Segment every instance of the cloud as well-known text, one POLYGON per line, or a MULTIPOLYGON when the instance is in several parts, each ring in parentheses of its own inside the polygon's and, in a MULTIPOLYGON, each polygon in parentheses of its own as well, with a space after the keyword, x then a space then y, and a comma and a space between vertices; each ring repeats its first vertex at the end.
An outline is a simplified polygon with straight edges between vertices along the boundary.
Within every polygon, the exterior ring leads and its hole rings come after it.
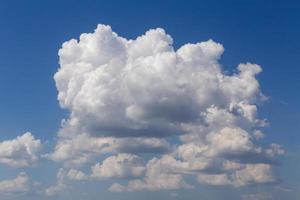
POLYGON ((113 142, 113 138, 97 138, 91 137, 86 134, 80 134, 75 137, 71 138, 60 139, 57 144, 53 153, 45 155, 46 157, 54 161, 61 162, 65 162, 65 165, 70 167, 84 164, 94 159, 95 156, 103 153, 111 151, 110 147, 113 142))
POLYGON ((0 193, 5 194, 20 194, 27 193, 31 188, 31 182, 29 177, 26 173, 22 172, 15 178, 13 179, 4 180, 0 181, 0 193))
POLYGON ((44 195, 49 196, 54 196, 67 192, 72 187, 68 186, 70 185, 70 181, 85 181, 90 179, 90 177, 83 172, 79 170, 75 169, 71 169, 59 168, 56 175, 56 183, 52 185, 51 185, 44 189, 44 195))
POLYGON ((127 40, 114 33, 109 26, 99 25, 93 34, 82 34, 79 42, 72 40, 65 42, 59 52, 60 62, 60 69, 54 76, 59 94, 58 98, 61 106, 71 111, 70 119, 64 122, 60 135, 66 135, 85 132, 92 135, 121 137, 130 136, 148 136, 163 137, 176 134, 183 134, 180 123, 193 121, 200 118, 199 114, 211 105, 222 105, 230 103, 238 103, 245 99, 253 100, 259 93, 259 86, 254 76, 261 71, 259 65, 247 64, 238 65, 239 73, 233 76, 225 76, 217 62, 223 51, 223 46, 211 40, 195 44, 188 44, 175 51, 172 46, 172 38, 162 29, 156 29, 150 30, 135 40, 127 40))
POLYGON ((74 180, 87 180, 88 178, 88 176, 86 174, 79 170, 74 169, 70 169, 67 174, 67 177, 68 175, 69 179, 74 180))
POLYGON ((58 171, 56 176, 57 180, 56 184, 48 187, 48 188, 45 189, 45 195, 48 196, 54 196, 66 191, 68 188, 68 187, 65 183, 65 179, 67 175, 66 171, 62 168, 61 167, 58 171))
MULTIPOLYGON (((45 156, 49 159, 63 163, 66 168, 71 169, 94 163, 90 177, 102 179, 127 179, 127 184, 114 183, 108 190, 113 191, 126 191, 192 188, 193 186, 186 181, 186 177, 193 175, 201 184, 243 186, 259 183, 269 183, 277 180, 271 172, 277 157, 285 152, 279 144, 271 144, 269 148, 256 144, 257 140, 263 139, 264 133, 259 129, 266 124, 266 120, 259 118, 258 104, 262 103, 265 98, 260 89, 260 85, 256 77, 263 70, 259 65, 250 63, 240 63, 234 72, 226 72, 219 61, 225 49, 221 44, 211 40, 194 44, 186 44, 174 50, 172 37, 160 28, 150 30, 135 39, 126 39, 113 32, 110 26, 99 24, 94 33, 83 33, 78 40, 72 39, 64 43, 59 51, 59 68, 54 77, 58 93, 58 99, 61 107, 68 110, 70 114, 62 123, 58 136, 58 141, 53 152, 45 156), (106 156, 103 161, 95 164, 97 160, 106 156)), ((73 170, 70 177, 76 180, 86 180, 86 174, 73 170)))
POLYGON ((146 137, 148 138, 142 137, 138 137, 130 138, 132 137, 126 138, 119 138, 115 139, 115 143, 112 147, 112 149, 116 149, 114 150, 118 152, 135 153, 159 153, 157 154, 165 153, 171 151, 171 146, 167 140, 160 138, 146 137))
POLYGON ((98 163, 92 167, 92 177, 97 178, 138 178, 142 176, 145 172, 145 168, 143 159, 135 155, 122 153, 115 156, 112 156, 105 159, 102 164, 98 163))
POLYGON ((41 149, 42 145, 40 140, 34 138, 34 137, 31 133, 27 132, 22 135, 17 137, 17 138, 10 140, 5 140, 0 142, 0 163, 3 164, 13 167, 28 167, 34 164, 39 158, 39 153, 41 149))
POLYGON ((139 137, 133 138, 125 138, 103 137, 98 137, 90 136, 86 134, 80 134, 76 136, 71 138, 66 138, 60 139, 55 148, 54 152, 53 152, 44 156, 51 160, 59 162, 64 162, 65 166, 71 168, 75 166, 80 166, 87 163, 93 162, 98 157, 102 154, 115 153, 121 152, 130 153, 163 153, 168 151, 171 149, 170 145, 166 140, 159 138, 143 138, 139 137))
POLYGON ((218 186, 231 185, 235 187, 239 187, 252 184, 259 183, 271 183, 276 181, 272 174, 271 170, 271 166, 267 164, 246 164, 240 169, 227 174, 223 173, 224 174, 199 174, 197 178, 200 183, 205 184, 218 186))
POLYGON ((171 190, 183 188, 192 188, 192 186, 185 182, 184 178, 181 174, 176 171, 182 167, 182 163, 178 162, 172 157, 166 155, 159 159, 155 158, 152 159, 147 163, 145 177, 141 180, 136 179, 134 180, 130 180, 126 186, 115 183, 108 189, 113 192, 130 191, 135 191, 146 190, 155 191, 163 189, 171 190))

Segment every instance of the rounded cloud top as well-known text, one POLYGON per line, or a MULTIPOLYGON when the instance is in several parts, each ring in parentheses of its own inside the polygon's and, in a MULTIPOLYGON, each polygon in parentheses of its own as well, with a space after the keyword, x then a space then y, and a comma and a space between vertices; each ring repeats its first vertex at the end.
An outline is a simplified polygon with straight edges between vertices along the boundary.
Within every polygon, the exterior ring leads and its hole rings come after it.
MULTIPOLYGON (((113 32, 110 26, 99 25, 94 32, 82 34, 78 40, 73 39, 64 43, 59 51, 60 67, 54 77, 58 91, 58 99, 62 107, 70 111, 69 117, 63 121, 58 140, 53 153, 46 155, 49 159, 63 163, 65 168, 69 168, 72 179, 96 180, 111 179, 126 179, 125 184, 114 183, 108 190, 115 192, 127 191, 193 188, 187 181, 186 176, 193 175, 200 184, 217 185, 228 185, 236 187, 259 183, 275 183, 277 179, 272 172, 277 156, 285 153, 279 144, 272 144, 268 147, 259 146, 256 142, 265 136, 260 127, 266 125, 266 121, 258 118, 258 104, 264 99, 256 76, 263 70, 259 65, 248 63, 239 64, 234 72, 226 72, 218 61, 224 51, 223 45, 211 40, 194 44, 186 44, 177 49, 172 46, 174 40, 162 28, 152 29, 135 39, 126 39, 113 32), (90 176, 70 168, 79 168, 92 163, 90 176)), ((58 188, 65 188, 64 179, 58 179, 58 188)))
POLYGON ((212 106, 220 108, 235 110, 246 121, 252 121, 256 110, 249 107, 258 100, 260 94, 259 85, 255 77, 262 69, 257 65, 248 63, 239 65, 237 73, 230 75, 224 73, 218 61, 224 50, 222 45, 211 40, 194 44, 186 44, 176 50, 172 47, 173 39, 163 29, 159 28, 150 30, 135 39, 126 39, 113 32, 110 26, 99 25, 94 32, 82 34, 78 41, 73 39, 64 43, 59 51, 60 69, 54 76, 59 94, 58 98, 61 106, 71 111, 70 118, 65 121, 60 132, 63 137, 72 134, 85 133, 98 136, 133 137, 137 136, 144 137, 165 137, 171 135, 179 135, 188 133, 183 125, 192 124, 196 125, 204 122, 203 113, 212 106))

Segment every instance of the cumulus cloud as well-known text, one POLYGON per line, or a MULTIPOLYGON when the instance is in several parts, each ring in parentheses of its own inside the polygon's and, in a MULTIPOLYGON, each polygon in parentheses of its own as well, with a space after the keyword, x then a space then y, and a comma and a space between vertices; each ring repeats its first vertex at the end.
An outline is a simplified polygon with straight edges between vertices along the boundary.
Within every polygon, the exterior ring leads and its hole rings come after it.
POLYGON ((0 164, 3 164, 14 167, 28 167, 35 163, 39 158, 39 153, 41 149, 42 145, 40 140, 34 138, 34 137, 31 133, 27 132, 22 135, 17 137, 17 138, 10 140, 8 140, 0 141, 0 164))
POLYGON ((68 178, 72 180, 87 180, 89 177, 83 172, 79 170, 74 169, 70 169, 67 174, 68 178))
MULTIPOLYGON (((184 178, 193 173, 201 184, 243 186, 256 183, 267 183, 277 181, 271 172, 277 156, 285 153, 280 145, 272 144, 268 147, 259 146, 256 141, 265 137, 260 127, 266 125, 266 120, 258 117, 258 106, 265 98, 261 92, 259 83, 256 77, 263 70, 259 65, 250 63, 240 63, 234 72, 226 72, 218 61, 225 50, 221 44, 211 40, 194 44, 186 44, 174 50, 172 37, 160 28, 150 30, 135 39, 126 39, 113 32, 110 26, 99 25, 94 32, 82 34, 78 40, 72 39, 64 43, 59 51, 59 68, 54 77, 58 93, 58 99, 61 107, 70 111, 69 117, 63 121, 59 134, 58 142, 53 153, 46 155, 50 159, 64 163, 67 168, 79 167, 84 164, 95 162, 100 156, 107 155, 106 159, 92 166, 91 177, 127 179, 127 184, 114 183, 108 190, 113 191, 125 191, 193 188, 184 178)), ((79 180, 85 179, 85 175, 74 170, 69 176, 79 180)))
POLYGON ((57 144, 53 153, 45 155, 46 157, 52 160, 59 162, 65 162, 65 165, 70 167, 84 164, 94 159, 95 156, 105 152, 111 152, 110 147, 113 142, 113 138, 97 138, 91 137, 86 134, 80 134, 72 138, 64 139, 60 139, 57 144))
POLYGON ((45 189, 45 195, 48 196, 52 196, 57 195, 65 191, 68 187, 65 182, 65 181, 67 174, 66 170, 65 170, 62 168, 61 167, 58 171, 56 176, 57 180, 56 184, 52 185, 45 189))
POLYGON ((58 98, 61 105, 71 111, 70 119, 64 122, 60 135, 66 135, 85 132, 93 135, 104 136, 110 135, 119 137, 130 136, 151 136, 162 137, 175 134, 182 134, 180 123, 197 119, 201 110, 212 104, 223 104, 232 99, 237 102, 245 96, 253 96, 258 92, 257 83, 254 75, 260 71, 260 66, 248 64, 239 66, 240 73, 232 77, 227 77, 222 73, 217 60, 223 51, 223 46, 210 40, 206 42, 185 45, 175 52, 172 46, 172 38, 162 29, 151 30, 135 40, 127 40, 114 33, 109 26, 99 25, 93 34, 82 34, 79 42, 72 40, 65 43, 59 52, 60 60, 60 70, 54 75, 59 94, 58 98), (231 84, 237 88, 230 88, 231 84), (244 83, 239 87, 239 82, 244 83), (230 93, 228 88, 233 89, 230 93))
POLYGON ((56 183, 45 188, 44 193, 47 196, 55 196, 63 193, 69 190, 70 188, 69 183, 70 185, 70 181, 82 181, 89 180, 90 177, 84 173, 84 172, 77 169, 69 169, 61 168, 57 171, 56 178, 56 183))
POLYGON ((171 190, 183 188, 191 188, 194 186, 189 185, 184 179, 183 175, 177 170, 182 168, 184 164, 179 162, 169 155, 166 155, 159 159, 155 158, 150 160, 147 164, 146 168, 146 172, 144 178, 140 180, 141 179, 130 180, 126 186, 121 185, 117 183, 115 183, 108 189, 113 192, 130 191, 135 191, 146 190, 155 191, 163 189, 171 190))
POLYGON ((125 138, 103 137, 97 137, 91 136, 87 134, 80 134, 71 138, 64 138, 59 140, 55 148, 54 152, 46 155, 47 158, 58 162, 63 162, 65 166, 71 168, 75 166, 80 166, 84 164, 89 163, 93 161, 99 156, 103 154, 123 152, 128 153, 154 153, 152 152, 160 153, 168 152, 171 148, 169 143, 165 139, 157 138, 143 138, 139 137, 133 138, 125 138))
POLYGON ((136 178, 140 177, 144 174, 145 170, 144 162, 143 159, 135 155, 122 153, 115 156, 112 156, 105 159, 102 164, 98 163, 92 167, 92 176, 95 178, 136 178))
POLYGON ((237 170, 227 174, 223 173, 224 174, 199 174, 197 178, 199 182, 204 184, 220 186, 227 185, 231 185, 235 187, 239 187, 251 184, 260 183, 267 183, 274 182, 276 181, 272 174, 271 170, 271 166, 267 164, 246 164, 246 165, 242 167, 242 169, 237 170))
POLYGON ((15 178, 13 179, 4 180, 0 181, 0 193, 5 194, 22 194, 28 192, 31 188, 31 182, 29 177, 26 173, 22 172, 15 178))

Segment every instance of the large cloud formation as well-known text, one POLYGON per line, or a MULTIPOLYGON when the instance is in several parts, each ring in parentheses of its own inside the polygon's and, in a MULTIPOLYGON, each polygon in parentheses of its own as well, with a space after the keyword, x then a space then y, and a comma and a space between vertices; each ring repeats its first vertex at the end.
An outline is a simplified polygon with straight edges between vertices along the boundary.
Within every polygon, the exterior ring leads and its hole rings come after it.
MULTIPOLYGON (((276 162, 276 156, 284 153, 280 145, 274 144, 264 148, 257 145, 256 140, 262 139, 264 135, 259 129, 266 122, 257 118, 258 106, 264 99, 256 76, 263 70, 259 65, 249 63, 239 64, 236 71, 231 73, 225 72, 219 60, 224 50, 222 45, 211 40, 194 44, 186 44, 176 50, 172 45, 173 39, 162 28, 152 29, 136 39, 130 40, 119 36, 108 26, 99 24, 94 33, 82 33, 79 40, 73 39, 64 43, 59 52, 59 60, 60 68, 54 77, 58 92, 58 99, 61 107, 70 110, 70 117, 63 121, 59 134, 59 140, 53 153, 48 154, 48 158, 65 164, 66 168, 77 168, 87 163, 92 163, 90 177, 121 179, 129 180, 127 186, 116 183, 109 187, 111 191, 157 190, 164 189, 192 188, 185 177, 194 174, 200 184, 219 185, 230 185, 237 187, 258 183, 267 183, 276 181, 271 169, 276 162), (102 163, 93 163, 104 155, 109 155, 102 163), (146 153, 154 157, 142 156, 146 153)), ((81 172, 81 177, 88 176, 81 172)))

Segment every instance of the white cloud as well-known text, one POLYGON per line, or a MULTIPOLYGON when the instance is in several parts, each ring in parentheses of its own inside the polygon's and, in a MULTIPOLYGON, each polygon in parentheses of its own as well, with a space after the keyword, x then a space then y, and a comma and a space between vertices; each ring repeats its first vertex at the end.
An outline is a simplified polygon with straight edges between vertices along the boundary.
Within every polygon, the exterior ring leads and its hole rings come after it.
POLYGON ((113 183, 109 188, 108 190, 111 192, 122 192, 126 190, 126 189, 127 188, 122 185, 118 183, 113 183))
POLYGON ((166 152, 170 150, 170 144, 166 140, 159 138, 143 138, 139 137, 133 138, 125 138, 103 137, 98 137, 90 136, 86 134, 80 134, 76 136, 71 138, 61 138, 56 145, 54 152, 46 155, 45 157, 54 161, 60 162, 64 162, 66 167, 71 168, 75 166, 80 166, 84 164, 92 162, 98 157, 102 154, 123 152, 130 153, 162 153, 166 152))
POLYGON ((85 132, 93 135, 132 136, 152 136, 161 137, 169 135, 182 133, 181 123, 198 119, 201 111, 212 105, 227 106, 234 104, 240 105, 244 117, 251 120, 255 106, 246 102, 252 102, 259 96, 259 85, 255 77, 262 69, 257 65, 248 63, 238 65, 239 73, 232 76, 225 75, 217 61, 223 51, 223 46, 211 40, 195 44, 187 44, 175 51, 172 46, 172 38, 162 29, 153 29, 135 40, 127 40, 114 33, 109 26, 99 25, 93 34, 81 34, 80 41, 72 40, 64 43, 59 52, 60 60, 60 70, 54 75, 59 94, 58 98, 61 105, 71 111, 70 119, 65 122, 61 130, 61 135, 67 135, 85 132))
POLYGON ((233 172, 225 174, 199 174, 197 178, 200 183, 211 185, 216 185, 220 186, 225 185, 231 185, 237 187, 239 187, 251 184, 260 183, 268 183, 275 182, 276 180, 273 176, 271 170, 271 165, 267 164, 246 164, 243 168, 233 172))
POLYGON ((58 171, 56 176, 57 180, 56 184, 54 185, 52 185, 45 189, 45 195, 48 196, 54 196, 66 191, 68 188, 68 187, 65 183, 65 181, 67 174, 66 170, 62 169, 64 168, 60 168, 58 171))
POLYGON ((237 186, 242 186, 254 183, 264 183, 275 182, 276 180, 273 176, 271 169, 271 165, 267 164, 247 164, 245 168, 241 170, 236 171, 235 176, 235 183, 233 183, 237 186))
POLYGON ((16 178, 12 179, 4 180, 0 181, 0 193, 5 194, 22 194, 28 192, 31 188, 31 184, 29 176, 26 173, 22 172, 16 178))
POLYGON ((79 170, 74 169, 70 169, 67 174, 68 178, 72 180, 87 180, 89 177, 83 172, 79 170))
POLYGON ((3 164, 14 167, 28 167, 35 163, 38 159, 39 157, 39 153, 41 149, 42 145, 40 140, 34 138, 34 136, 30 133, 28 132, 12 140, 5 140, 0 142, 0 163, 3 164))
MULTIPOLYGON (((116 183, 110 187, 110 191, 128 191, 188 188, 193 187, 185 182, 185 177, 191 174, 195 175, 202 184, 243 186, 249 184, 273 182, 272 166, 277 156, 285 153, 280 145, 272 144, 268 150, 254 143, 265 135, 258 129, 266 123, 258 117, 258 104, 265 100, 256 77, 262 70, 259 65, 249 63, 239 64, 235 73, 224 72, 219 60, 224 50, 222 45, 211 40, 194 44, 186 44, 176 50, 172 47, 173 39, 162 28, 152 29, 135 39, 128 39, 118 36, 109 26, 99 25, 94 32, 82 34, 78 40, 73 39, 64 43, 59 51, 60 67, 54 77, 58 91, 58 99, 61 106, 70 111, 69 118, 63 121, 59 134, 58 142, 53 153, 46 155, 50 159, 61 162, 70 169, 89 163, 95 162, 100 156, 109 155, 104 161, 93 166, 91 176, 101 178, 129 178, 128 183, 123 185, 116 183), (151 156, 144 166, 141 161, 145 152, 151 156)), ((85 174, 73 170, 70 177, 77 180, 85 179, 85 174)))
POLYGON ((56 176, 56 183, 45 188, 44 193, 47 196, 55 196, 60 194, 65 193, 71 188, 70 185, 71 184, 70 181, 86 181, 90 179, 90 177, 83 172, 79 170, 75 169, 70 169, 60 168, 57 173, 56 176))
POLYGON ((226 127, 222 129, 217 133, 213 133, 209 134, 207 139, 209 143, 211 146, 211 153, 214 154, 224 154, 222 155, 231 154, 241 154, 247 152, 249 152, 253 147, 249 134, 244 130, 239 128, 232 128, 226 127))
POLYGON ((65 162, 65 165, 71 168, 74 166, 82 165, 83 164, 89 162, 94 159, 97 155, 111 151, 110 147, 114 141, 113 138, 97 138, 91 137, 86 134, 80 134, 75 137, 71 138, 66 138, 60 139, 56 145, 55 150, 53 153, 46 155, 46 157, 52 160, 60 162, 65 162))
POLYGON ((152 159, 147 163, 145 177, 141 180, 138 179, 134 180, 130 180, 126 186, 114 183, 108 190, 115 192, 128 191, 134 191, 147 190, 154 191, 164 189, 171 190, 183 188, 192 188, 192 186, 185 182, 184 178, 178 170, 185 167, 183 163, 176 161, 173 157, 166 155, 159 159, 155 158, 152 159))
POLYGON ((144 160, 141 158, 135 155, 122 153, 115 156, 112 156, 107 158, 100 164, 101 163, 95 164, 92 168, 92 177, 97 178, 137 178, 143 176, 145 172, 144 160))

